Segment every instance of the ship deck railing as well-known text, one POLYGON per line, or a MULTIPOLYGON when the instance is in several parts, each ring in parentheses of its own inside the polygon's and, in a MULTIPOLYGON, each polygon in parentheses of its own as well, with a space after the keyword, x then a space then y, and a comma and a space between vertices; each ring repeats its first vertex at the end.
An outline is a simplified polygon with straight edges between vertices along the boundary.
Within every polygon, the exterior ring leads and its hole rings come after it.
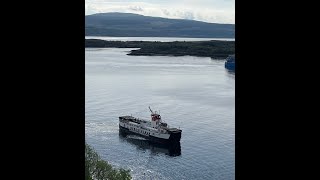
POLYGON ((132 116, 121 116, 119 117, 123 120, 131 121, 137 123, 144 122, 145 123, 149 122, 147 120, 136 118, 132 116))
POLYGON ((183 131, 177 128, 170 128, 164 127, 162 128, 170 132, 180 132, 183 131))

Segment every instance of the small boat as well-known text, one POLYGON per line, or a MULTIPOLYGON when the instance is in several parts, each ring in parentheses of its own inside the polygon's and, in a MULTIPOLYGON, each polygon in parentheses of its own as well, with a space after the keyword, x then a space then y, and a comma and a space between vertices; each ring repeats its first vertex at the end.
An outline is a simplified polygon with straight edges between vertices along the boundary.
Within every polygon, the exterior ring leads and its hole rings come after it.
POLYGON ((151 112, 151 121, 141 119, 133 117, 134 116, 120 116, 119 119, 119 131, 123 133, 129 133, 139 135, 152 142, 160 143, 165 144, 179 143, 181 138, 181 132, 183 131, 177 128, 170 128, 168 124, 162 121, 160 114, 157 111, 153 112, 150 107, 149 108, 151 112))
POLYGON ((229 55, 226 60, 225 63, 225 68, 231 70, 235 70, 235 55, 229 55))

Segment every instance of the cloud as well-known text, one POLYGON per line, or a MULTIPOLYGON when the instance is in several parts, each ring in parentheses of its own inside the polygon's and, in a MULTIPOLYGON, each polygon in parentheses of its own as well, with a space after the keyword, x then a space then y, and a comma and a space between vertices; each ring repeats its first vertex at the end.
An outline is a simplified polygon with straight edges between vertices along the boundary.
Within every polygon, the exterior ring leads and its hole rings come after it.
POLYGON ((128 8, 129 10, 138 11, 143 11, 143 9, 139 6, 129 6, 128 8))
POLYGON ((164 15, 166 16, 170 16, 171 15, 169 11, 165 9, 161 9, 164 15))
POLYGON ((176 10, 175 12, 171 13, 173 16, 174 17, 185 19, 193 20, 195 19, 194 14, 192 11, 184 11, 176 10))
POLYGON ((216 23, 227 23, 234 24, 235 20, 234 0, 196 0, 198 1, 190 0, 141 0, 137 1, 133 0, 116 0, 85 0, 86 4, 85 7, 85 11, 86 15, 90 14, 108 12, 117 12, 134 13, 149 16, 162 17, 169 18, 182 19, 186 19, 202 21, 216 23))

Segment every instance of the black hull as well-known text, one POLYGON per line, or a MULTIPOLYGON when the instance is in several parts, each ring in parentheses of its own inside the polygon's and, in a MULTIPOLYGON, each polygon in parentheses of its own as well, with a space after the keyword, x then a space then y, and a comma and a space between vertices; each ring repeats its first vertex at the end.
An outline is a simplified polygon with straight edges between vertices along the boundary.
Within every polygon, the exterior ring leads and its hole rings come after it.
POLYGON ((130 134, 126 133, 121 133, 123 132, 119 131, 119 138, 123 141, 125 141, 131 144, 136 146, 140 150, 150 150, 150 151, 152 154, 157 153, 155 154, 161 153, 170 156, 180 156, 181 154, 181 147, 180 142, 172 144, 164 144, 152 142, 152 141, 137 139, 129 137, 130 134))
POLYGON ((126 134, 133 134, 138 135, 145 138, 151 142, 156 143, 171 145, 173 144, 180 143, 181 136, 181 132, 177 133, 171 133, 169 139, 164 139, 152 136, 145 136, 138 133, 133 132, 128 129, 123 127, 119 125, 119 132, 125 135, 126 134))

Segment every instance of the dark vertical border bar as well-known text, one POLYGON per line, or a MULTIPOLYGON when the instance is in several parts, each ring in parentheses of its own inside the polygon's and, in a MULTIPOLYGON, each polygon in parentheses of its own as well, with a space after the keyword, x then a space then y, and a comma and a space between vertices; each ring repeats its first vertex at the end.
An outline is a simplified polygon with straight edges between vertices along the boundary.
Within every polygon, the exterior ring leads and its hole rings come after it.
POLYGON ((80 133, 79 144, 79 154, 80 164, 79 162, 80 178, 78 179, 84 179, 85 177, 85 0, 82 0, 80 4, 79 9, 80 12, 78 17, 80 26, 79 27, 79 37, 78 35, 80 54, 81 58, 80 69, 81 74, 80 77, 80 85, 83 87, 80 90, 79 106, 80 112, 79 114, 81 121, 79 128, 80 133))

